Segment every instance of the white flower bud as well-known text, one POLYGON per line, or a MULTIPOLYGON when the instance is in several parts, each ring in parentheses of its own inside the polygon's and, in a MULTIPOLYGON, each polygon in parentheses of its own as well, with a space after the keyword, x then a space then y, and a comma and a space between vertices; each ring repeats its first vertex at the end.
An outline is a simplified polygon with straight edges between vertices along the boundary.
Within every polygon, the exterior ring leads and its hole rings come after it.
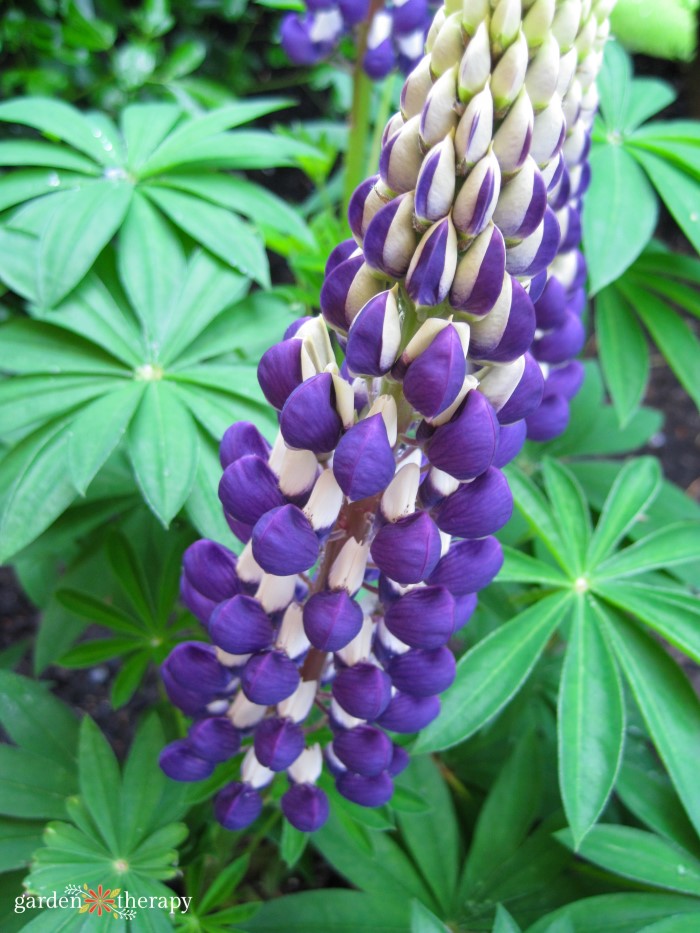
POLYGON ((340 511, 344 500, 344 496, 331 469, 326 469, 321 473, 305 506, 303 512, 309 520, 314 530, 319 531, 329 528, 333 525, 340 511))
POLYGON ((458 122, 458 115, 456 110, 457 98, 457 69, 456 65, 440 76, 431 89, 427 98, 420 117, 420 137, 423 144, 426 148, 430 148, 448 135, 458 122))
POLYGON ((287 770, 288 775, 297 783, 307 783, 314 784, 320 776, 322 769, 322 756, 320 744, 315 744, 308 748, 304 749, 297 759, 287 770))
POLYGON ((565 119, 560 99, 555 95, 551 100, 548 106, 535 117, 534 122, 530 154, 538 165, 545 165, 557 154, 564 140, 566 129, 565 119))
POLYGON ((284 651, 292 659, 297 658, 310 648, 310 643, 305 633, 303 625, 303 610, 298 603, 293 602, 289 606, 284 615, 277 638, 276 647, 284 651))
POLYGON ((491 75, 491 91, 497 116, 503 115, 516 98, 523 86, 528 65, 528 44, 521 29, 516 39, 508 48, 498 62, 491 75))
POLYGON ((409 463, 400 468, 383 494, 381 501, 381 511, 386 519, 393 522, 414 512, 417 494, 420 483, 420 467, 414 463, 409 463))
POLYGON ((468 36, 473 36, 480 25, 486 23, 490 12, 489 5, 489 0, 464 0, 462 10, 462 25, 468 36))
POLYGON ((434 18, 426 38, 425 47, 426 53, 431 52, 437 36, 445 21, 447 15, 444 6, 439 9, 434 18))
POLYGON ((499 57, 502 53, 517 37, 520 27, 522 16, 521 0, 499 0, 491 18, 489 30, 492 52, 495 57, 499 57))
POLYGON ((288 718, 297 723, 303 722, 306 718, 313 705, 316 695, 318 687, 318 682, 314 679, 309 681, 301 681, 294 692, 284 700, 277 704, 277 711, 280 716, 288 718))
POLYGON ((534 115, 531 102, 527 93, 523 89, 495 134, 493 142, 493 150, 501 168, 502 174, 507 176, 519 170, 529 153, 532 135, 534 115))
POLYGON ((455 136, 455 149, 457 164, 457 169, 460 174, 465 174, 488 152, 493 132, 493 100, 488 87, 473 97, 466 109, 459 122, 455 136))
POLYGON ((268 708, 264 705, 253 704, 240 690, 231 706, 226 714, 236 729, 246 729, 255 725, 263 719, 268 708))
POLYGON ((483 90, 489 78, 491 71, 491 56, 487 24, 484 20, 479 25, 462 56, 459 67, 458 76, 458 97, 464 103, 468 103, 474 95, 483 90))
POLYGON ((293 598, 297 579, 296 575, 286 576, 278 576, 265 573, 254 596, 259 601, 266 612, 272 613, 286 608, 293 598))
POLYGON ((581 20, 581 0, 564 0, 557 7, 552 25, 552 33, 557 40, 562 52, 568 51, 572 46, 578 32, 581 20))
POLYGON ((545 108, 556 91, 559 77, 559 66, 560 58, 559 47, 556 39, 550 35, 546 39, 533 59, 528 66, 525 81, 525 85, 536 113, 545 108))
POLYGON ((364 578, 370 545, 369 541, 362 543, 353 538, 349 538, 345 543, 330 569, 328 581, 330 589, 344 589, 352 596, 361 588, 364 578))
POLYGON ((536 49, 548 38, 555 13, 556 0, 535 0, 529 9, 523 21, 523 29, 530 49, 536 49))
POLYGON ((414 189, 423 158, 423 151, 421 147, 420 132, 421 114, 409 119, 399 131, 383 147, 380 159, 380 177, 394 193, 402 193, 414 189))
POLYGON ((464 44, 461 23, 461 13, 457 12, 448 16, 438 34, 433 45, 430 55, 430 69, 433 75, 437 78, 459 63, 464 50, 464 44))
POLYGON ((400 102, 403 119, 407 121, 412 117, 419 115, 423 107, 426 98, 433 84, 430 67, 430 60, 428 56, 424 56, 419 63, 407 77, 402 89, 400 102))

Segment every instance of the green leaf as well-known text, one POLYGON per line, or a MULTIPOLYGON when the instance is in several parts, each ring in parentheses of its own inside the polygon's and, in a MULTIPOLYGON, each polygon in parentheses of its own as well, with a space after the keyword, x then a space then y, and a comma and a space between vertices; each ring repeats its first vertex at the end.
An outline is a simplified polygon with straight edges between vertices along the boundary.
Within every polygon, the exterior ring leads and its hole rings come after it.
POLYGON ((218 873, 197 906, 198 915, 203 916, 227 901, 235 891, 247 873, 250 860, 248 855, 244 854, 232 862, 218 873))
POLYGON ((696 561, 700 552, 700 523, 692 521, 674 523, 661 528, 601 563, 595 572, 596 580, 605 580, 637 575, 656 569, 666 569, 671 566, 696 561))
POLYGON ((565 587, 570 585, 570 581, 557 569, 546 563, 523 552, 507 546, 503 546, 504 564, 498 576, 498 582, 514 582, 537 583, 543 586, 565 587))
POLYGON ((61 101, 40 97, 20 97, 0 104, 0 121, 21 124, 32 127, 49 136, 56 137, 68 143, 100 164, 111 164, 111 157, 95 134, 88 118, 74 107, 61 101))
POLYGON ((370 896, 357 891, 326 889, 322 891, 311 891, 266 901, 252 919, 246 922, 246 930, 250 933, 279 933, 283 930, 287 933, 355 933, 362 928, 375 933, 405 933, 409 929, 408 904, 385 899, 380 895, 370 896))
MULTIPOLYGON (((99 166, 93 161, 65 147, 45 142, 33 140, 2 140, 0 144, 0 165, 24 167, 29 166, 41 166, 98 176, 100 171, 99 166)), ((46 189, 54 188, 52 173, 43 172, 44 186, 42 194, 49 193, 46 189)), ((3 181, 10 183, 16 178, 16 172, 4 177, 3 181)))
POLYGON ((31 819, 63 818, 65 814, 65 799, 76 791, 76 779, 74 775, 46 757, 21 748, 0 744, 0 814, 31 819))
POLYGON ((612 12, 611 19, 612 31, 630 50, 665 59, 680 59, 690 61, 693 57, 695 45, 696 19, 693 11, 695 6, 694 0, 664 0, 663 7, 653 3, 644 3, 642 8, 637 0, 619 0, 612 12))
POLYGON ((93 596, 89 593, 69 588, 60 588, 54 593, 58 602, 74 614, 91 622, 103 625, 114 631, 139 638, 143 635, 143 631, 132 617, 119 608, 93 596))
POLYGON ((125 705, 132 697, 141 684, 152 659, 152 649, 148 649, 131 655, 125 658, 112 684, 110 699, 113 709, 118 709, 125 705))
POLYGON ((694 751, 700 741, 700 703, 691 686, 677 665, 658 644, 617 614, 613 620, 601 606, 596 609, 605 618, 615 653, 629 683, 653 741, 696 830, 700 830, 700 796, 697 792, 697 770, 694 751))
POLYGON ((134 194, 121 230, 118 247, 119 274, 131 303, 144 327, 148 342, 160 345, 163 333, 167 326, 169 311, 179 296, 185 271, 185 257, 183 248, 172 227, 141 193, 137 190, 134 194))
POLYGON ((69 435, 64 422, 54 423, 43 427, 12 449, 0 462, 0 488, 7 490, 0 502, 0 562, 6 561, 41 534, 67 507, 75 497, 75 488, 70 480, 67 461, 67 448, 69 435))
POLYGON ((459 661, 455 683, 444 693, 441 716, 420 734, 414 749, 421 752, 441 750, 457 744, 475 732, 496 715, 518 690, 529 675, 551 636, 568 611, 569 593, 549 596, 522 613, 480 642, 459 661))
POLYGON ((552 506, 552 513, 559 527, 561 540, 567 542, 568 548, 569 567, 576 575, 584 570, 584 560, 591 533, 591 518, 585 496, 577 480, 563 465, 549 458, 545 458, 542 465, 543 476, 546 490, 552 506))
POLYGON ((692 852, 697 856, 699 851, 698 837, 686 815, 668 777, 656 760, 653 751, 645 749, 647 756, 641 763, 624 761, 616 784, 616 793, 626 808, 656 833, 692 852))
POLYGON ((595 294, 622 274, 634 261, 651 238, 657 222, 658 204, 650 183, 631 155, 618 144, 594 145, 590 157, 590 166, 593 180, 586 199, 587 210, 583 213, 583 240, 588 266, 591 294, 595 294))
POLYGON ((96 52, 105 51, 111 48, 116 38, 116 27, 112 24, 98 18, 94 15, 85 15, 77 0, 69 0, 67 7, 67 14, 63 24, 62 35, 65 44, 79 49, 96 52))
POLYGON ((249 180, 231 175, 193 172, 189 174, 168 174, 155 182, 183 191, 242 214, 260 226, 266 226, 291 236, 299 242, 315 249, 316 244, 313 235, 297 211, 284 200, 249 180))
POLYGON ((280 847, 280 854, 282 859, 288 868, 293 868, 296 864, 303 853, 309 840, 309 834, 301 832, 285 821, 283 826, 280 847))
POLYGON ((627 111, 623 129, 625 133, 631 132, 651 117, 668 106, 676 100, 677 92, 670 84, 657 78, 643 77, 634 79, 630 89, 627 111))
POLYGON ((442 921, 426 907, 418 901, 414 899, 411 903, 411 920, 410 933, 448 933, 448 929, 442 921))
POLYGON ((668 162, 654 154, 635 148, 633 152, 634 156, 641 165, 660 195, 666 206, 695 249, 700 253, 700 212, 694 209, 698 196, 698 182, 684 172, 672 166, 668 162))
POLYGON ((469 899, 477 896, 489 882, 489 877, 505 863, 519 849, 539 811, 542 789, 540 751, 539 743, 532 731, 528 731, 521 736, 495 781, 477 820, 460 885, 460 899, 469 899))
POLYGON ((537 921, 525 933, 545 933, 554 921, 561 918, 569 919, 576 933, 623 933, 639 933, 643 926, 654 921, 698 912, 697 899, 678 895, 642 893, 614 893, 578 900, 561 908, 537 921))
POLYGON ((563 803, 576 848, 580 846, 602 812, 613 789, 621 760, 624 738, 625 718, 622 688, 617 667, 588 599, 579 597, 563 668, 558 700, 558 747, 559 779, 563 803))
POLYGON ((188 159, 189 154, 197 144, 207 143, 210 137, 285 107, 292 103, 289 99, 273 97, 242 101, 223 107, 182 123, 163 141, 141 167, 139 177, 143 178, 166 171, 179 163, 188 159))
POLYGON ((646 338, 637 320, 621 293, 610 285, 597 295, 595 316, 600 362, 618 419, 621 426, 627 425, 644 397, 649 374, 649 356, 646 338))
POLYGON ((166 784, 166 780, 157 763, 164 741, 163 731, 156 715, 152 713, 144 718, 136 734, 123 770, 120 803, 120 830, 122 834, 122 844, 129 851, 142 842, 161 816, 158 812, 158 805, 166 784))
POLYGON ((656 586, 626 581, 621 584, 611 582, 596 587, 596 593, 616 607, 637 616, 682 652, 700 664, 700 603, 696 597, 672 590, 664 590, 656 586))
POLYGON ((674 916, 645 927, 638 933, 696 933, 700 919, 700 910, 696 914, 683 917, 674 916))
POLYGON ((121 182, 102 180, 87 183, 79 189, 63 192, 60 204, 52 214, 41 235, 39 248, 38 291, 40 301, 47 306, 54 306, 74 288, 92 267, 97 257, 122 223, 133 193, 132 185, 121 182))
POLYGON ((255 229, 227 210, 205 202, 198 198, 177 191, 149 186, 143 189, 152 201, 181 229, 212 252, 216 256, 256 281, 264 287, 270 287, 269 268, 263 244, 255 229))
POLYGON ((549 504, 538 486, 524 473, 516 467, 511 465, 505 472, 514 498, 515 505, 528 524, 543 542, 565 572, 568 568, 568 553, 567 548, 562 541, 549 504))
POLYGON ((492 933, 521 933, 521 929, 506 909, 502 904, 497 904, 495 921, 492 933))
POLYGON ((217 445, 200 431, 200 454, 196 478, 185 507, 189 519, 201 535, 231 547, 232 537, 230 529, 224 518, 221 504, 216 491, 221 477, 221 466, 219 461, 217 445))
POLYGON ((0 722, 11 739, 28 751, 43 755, 59 764, 69 772, 75 769, 78 734, 78 723, 72 711, 48 691, 45 684, 13 673, 7 670, 0 670, 0 722))
POLYGON ((132 171, 137 171, 143 163, 161 143, 182 115, 182 109, 175 104, 150 102, 131 104, 123 109, 120 116, 120 124, 127 148, 127 166, 132 171))
POLYGON ((409 766, 398 779, 394 797, 402 791, 410 790, 423 804, 422 810, 417 812, 397 812, 397 822, 403 838, 410 854, 430 886, 441 909, 441 915, 448 916, 453 909, 459 859, 459 840, 455 810, 447 785, 436 763, 428 756, 413 757, 409 766))
POLYGON ((83 642, 70 649, 58 659, 61 666, 69 668, 87 668, 126 655, 141 647, 142 641, 131 637, 123 637, 121 638, 102 638, 95 640, 83 642))
POLYGON ((124 533, 118 531, 110 536, 106 545, 106 552, 109 563, 117 579, 133 608, 141 619, 146 622, 154 618, 154 608, 144 564, 135 553, 131 543, 124 533))
MULTIPOLYGON (((627 826, 601 824, 593 828, 578 848, 578 855, 611 872, 641 883, 663 888, 685 894, 700 895, 700 862, 683 849, 670 843, 651 833, 627 826)), ((572 849, 573 841, 569 829, 556 834, 560 841, 572 849)))
POLYGON ((606 43, 604 56, 601 69, 597 81, 600 98, 600 112, 608 128, 619 130, 623 127, 628 113, 633 78, 632 65, 630 58, 619 43, 615 41, 606 43))
POLYGON ((128 371, 115 359, 86 340, 51 325, 24 318, 16 318, 0 326, 0 368, 6 372, 24 375, 49 374, 59 374, 61 378, 70 373, 119 376, 128 375, 128 371))
POLYGON ((199 455, 198 433, 190 415, 171 386, 163 382, 152 382, 148 386, 129 428, 129 451, 138 484, 148 505, 166 528, 178 512, 191 492, 194 483, 199 455))
POLYGON ((5 818, 0 818, 0 872, 6 872, 21 868, 26 868, 31 860, 34 851, 42 845, 43 822, 5 818))
POLYGON ((124 436, 133 415, 143 396, 145 383, 132 382, 90 403, 75 417, 71 424, 68 457, 71 476, 77 490, 83 495, 97 473, 124 436))
POLYGON ((79 773, 80 795, 89 812, 100 835, 111 852, 116 855, 121 841, 120 807, 118 790, 121 785, 121 779, 116 758, 106 739, 94 722, 88 715, 81 721, 79 751, 79 773))
POLYGON ((679 380, 694 401, 696 407, 700 408, 700 370, 697 366, 697 360, 700 355, 700 342, 686 322, 662 300, 658 296, 623 282, 622 286, 629 300, 634 303, 638 314, 679 380))
POLYGON ((645 511, 655 499, 661 486, 662 476, 659 461, 651 457, 635 458, 626 464, 616 477, 604 504, 588 550, 587 563, 590 568, 594 567, 614 549, 634 524, 642 521, 645 511))

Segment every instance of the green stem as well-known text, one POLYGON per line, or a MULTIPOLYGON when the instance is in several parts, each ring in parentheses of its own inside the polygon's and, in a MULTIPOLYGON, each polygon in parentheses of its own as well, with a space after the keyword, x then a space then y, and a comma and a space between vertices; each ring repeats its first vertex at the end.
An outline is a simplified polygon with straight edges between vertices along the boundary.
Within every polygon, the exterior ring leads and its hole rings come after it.
POLYGON ((369 119, 372 90, 372 83, 362 66, 364 42, 358 43, 358 53, 353 76, 353 97, 349 129, 348 146, 345 165, 343 212, 346 216, 349 202, 355 189, 365 177, 365 165, 366 143, 369 130, 369 119))

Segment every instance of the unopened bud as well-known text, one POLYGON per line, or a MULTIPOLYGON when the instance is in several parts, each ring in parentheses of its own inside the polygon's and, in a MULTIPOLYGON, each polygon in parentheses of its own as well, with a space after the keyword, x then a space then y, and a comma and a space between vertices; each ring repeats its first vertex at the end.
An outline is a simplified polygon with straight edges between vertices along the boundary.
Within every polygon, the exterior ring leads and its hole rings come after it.
POLYGON ((485 229, 492 217, 498 201, 501 184, 501 174, 499 164, 491 150, 474 167, 467 177, 459 192, 453 208, 452 217, 455 227, 461 236, 469 238, 476 237, 485 229))
POLYGON ((559 77, 559 68, 560 56, 558 43, 554 37, 550 35, 543 43, 534 58, 528 66, 525 81, 525 85, 536 113, 545 108, 556 91, 559 77))
POLYGON ((519 170, 530 152, 534 116, 532 106, 527 92, 523 89, 495 134, 493 142, 493 149, 504 176, 508 176, 519 170))
POLYGON ((415 214, 419 223, 427 225, 440 219, 448 214, 454 198, 455 188, 455 155, 453 137, 449 135, 431 149, 425 157, 417 181, 415 195, 415 214))
POLYGON ((458 122, 458 114, 456 110, 457 98, 457 88, 456 83, 457 69, 455 65, 443 74, 438 79, 430 90, 420 117, 420 137, 423 144, 426 148, 430 148, 448 135, 458 122))
POLYGON ((555 156, 563 144, 566 132, 566 125, 563 110, 559 97, 555 95, 545 109, 535 116, 534 120, 530 154, 538 165, 545 165, 555 156))
POLYGON ((417 115, 408 120, 402 128, 383 146, 380 157, 380 178, 394 193, 402 193, 412 190, 415 186, 419 171, 422 163, 423 153, 420 140, 420 128, 421 116, 417 115))
POLYGON ((386 204, 386 200, 380 196, 376 188, 376 182, 380 176, 372 176, 358 186, 351 197, 348 207, 348 222, 357 242, 361 244, 366 230, 369 223, 376 213, 386 204))
POLYGON ((406 121, 420 113, 433 83, 430 68, 430 60, 428 56, 424 56, 414 70, 408 75, 402 89, 400 101, 401 113, 406 121))
POLYGON ((505 246, 502 234, 491 222, 487 227, 471 244, 465 253, 460 257, 450 293, 450 304, 454 309, 476 315, 483 315, 490 312, 500 293, 505 269, 505 246))
POLYGON ((406 289, 409 295, 419 306, 434 306, 440 304, 446 298, 452 284, 457 263, 457 235, 451 219, 447 217, 432 226, 422 238, 412 259, 406 278, 406 289))
POLYGON ((458 74, 458 93, 460 100, 464 103, 468 103, 474 95, 483 90, 488 80, 491 70, 491 56, 487 23, 483 21, 480 23, 463 54, 460 62, 458 74))
POLYGON ((494 215, 494 221, 507 239, 523 239, 533 233, 543 219, 547 203, 547 189, 541 174, 532 158, 528 157, 522 168, 502 189, 494 215))
POLYGON ((491 18, 489 31, 490 33, 491 47, 494 57, 499 57, 510 44, 515 41, 519 31, 522 17, 522 11, 521 0, 499 0, 491 18))
POLYGON ((416 246, 416 233, 413 227, 414 196, 411 191, 392 200, 377 212, 367 227, 363 244, 364 253, 367 264, 389 278, 398 279, 406 274, 416 246))
POLYGON ((497 116, 503 115, 513 102, 522 89, 528 65, 528 44, 521 29, 517 38, 508 48, 498 62, 491 77, 491 89, 497 116))
POLYGON ((443 25, 446 20, 447 16, 444 6, 439 9, 434 18, 425 41, 425 47, 426 53, 431 52, 438 34, 443 25))
POLYGON ((579 30, 574 42, 579 58, 582 59, 594 48, 598 27, 598 23, 595 17, 590 14, 579 30))
POLYGON ((581 20, 581 0, 563 0, 556 10, 552 26, 552 33, 557 40, 562 52, 567 52, 572 46, 578 32, 581 20))
POLYGON ((464 43, 461 24, 461 12, 456 12, 448 16, 436 38, 430 54, 430 69, 433 75, 437 78, 459 63, 464 50, 464 43))
POLYGON ((469 37, 473 36, 480 25, 486 21, 490 13, 489 0, 464 0, 462 8, 462 26, 469 37))
POLYGON ((488 87, 472 98, 459 122, 455 136, 455 150, 458 173, 465 174, 488 152, 493 132, 493 100, 488 87))
POLYGON ((530 49, 537 49, 549 35, 555 12, 556 0, 535 0, 525 16, 523 23, 523 29, 530 49))

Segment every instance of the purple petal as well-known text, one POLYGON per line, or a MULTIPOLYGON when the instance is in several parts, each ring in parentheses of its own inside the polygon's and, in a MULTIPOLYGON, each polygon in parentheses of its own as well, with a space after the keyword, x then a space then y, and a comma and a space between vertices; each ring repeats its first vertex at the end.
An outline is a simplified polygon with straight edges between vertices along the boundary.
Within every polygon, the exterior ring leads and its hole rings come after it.
POLYGON ((544 399, 537 410, 527 417, 528 438, 540 442, 548 441, 562 434, 568 425, 570 414, 569 403, 563 395, 551 395, 544 399))
POLYGON ((337 673, 332 686, 333 697, 346 712, 357 718, 369 721, 376 719, 387 706, 391 697, 391 681, 388 675, 376 665, 369 662, 361 662, 350 667, 343 668, 337 673))
POLYGON ((220 447, 220 461, 223 469, 242 457, 248 455, 256 455, 266 461, 271 448, 269 444, 252 423, 242 421, 234 424, 228 428, 223 437, 220 447))
POLYGON ((264 353, 258 366, 258 381, 267 400, 274 408, 281 410, 290 394, 303 380, 301 365, 301 357, 302 341, 295 339, 289 339, 274 345, 264 353))
POLYGON ((370 807, 380 807, 389 801, 393 793, 393 781, 387 772, 372 777, 368 777, 350 772, 345 772, 337 778, 336 785, 338 792, 347 799, 361 806, 370 807))
POLYGON ((247 654, 267 648, 274 638, 274 630, 269 617, 258 601, 251 596, 239 595, 220 603, 212 615, 209 630, 213 642, 227 652, 234 654, 247 654))
POLYGON ((585 341, 585 330, 581 320, 574 312, 567 311, 563 324, 534 341, 533 352, 539 361, 551 364, 564 363, 580 352, 585 341))
POLYGON ((450 421, 436 428, 426 446, 426 452, 431 464, 460 480, 472 479, 485 471, 491 465, 498 443, 499 427, 496 415, 490 403, 478 390, 474 389, 468 393, 465 400, 450 421))
MULTIPOLYGON (((327 453, 333 450, 339 439, 342 429, 342 423, 335 407, 335 392, 331 375, 327 373, 321 373, 307 380, 294 390, 285 404, 280 417, 280 429, 286 443, 293 448, 310 450, 317 454, 327 453)), ((277 501, 274 506, 284 504, 277 501)), ((261 516, 257 515, 252 524, 261 516)))
POLYGON ((527 429, 524 418, 507 425, 501 425, 499 436, 499 443, 493 463, 494 466, 501 468, 512 461, 520 452, 525 442, 527 434, 527 429))
POLYGON ((525 367, 518 385, 507 401, 497 413, 498 418, 501 425, 507 425, 526 417, 538 407, 542 399, 544 387, 544 379, 541 369, 533 357, 528 352, 525 356, 525 367))
POLYGON ((427 579, 440 558, 441 542, 439 530, 426 511, 417 511, 393 523, 388 523, 379 530, 371 546, 371 555, 380 570, 393 580, 402 584, 417 583, 427 579))
POLYGON ((425 417, 431 418, 437 416, 454 402, 463 386, 466 370, 465 351, 456 329, 451 324, 441 330, 429 346, 415 359, 408 366, 403 381, 404 394, 413 407, 425 417))
POLYGON ((327 820, 329 815, 329 804, 325 792, 317 786, 307 783, 292 785, 281 798, 280 804, 285 817, 289 823, 301 832, 307 833, 314 832, 321 828, 327 820))
POLYGON ((303 612, 304 629, 309 640, 314 647, 326 651, 337 651, 346 646, 360 631, 363 619, 362 609, 356 601, 351 598, 344 589, 336 592, 324 591, 315 594, 306 602, 303 612))
POLYGON ((389 631, 406 644, 412 647, 429 649, 441 647, 447 642, 454 630, 454 598, 444 586, 426 586, 409 591, 388 608, 385 615, 385 623, 389 631))
POLYGON ((225 716, 215 716, 202 719, 194 723, 189 730, 188 739, 193 752, 202 758, 215 763, 226 761, 238 753, 241 743, 240 733, 232 724, 229 718, 225 716))
POLYGON ((412 649, 391 659, 387 668, 394 686, 399 690, 413 696, 426 697, 441 693, 449 687, 454 680, 456 671, 455 659, 448 647, 442 647, 434 650, 412 649))
POLYGON ((162 751, 159 758, 159 764, 163 772, 173 780, 189 782, 203 780, 210 776, 214 771, 215 763, 200 757, 194 753, 188 739, 181 739, 167 745, 162 751))
POLYGON ((281 576, 287 576, 306 571, 316 562, 319 552, 319 541, 309 521, 304 514, 297 506, 289 504, 271 510, 259 519, 253 530, 252 539, 252 549, 255 560, 266 572, 281 576))
POLYGON ((273 705, 289 697, 297 687, 300 679, 297 667, 286 655, 279 651, 270 651, 254 655, 246 663, 241 674, 241 684, 244 694, 251 702, 261 705, 273 705))
POLYGON ((357 423, 339 441, 333 459, 333 471, 336 479, 343 492, 353 501, 372 496, 384 490, 393 478, 395 470, 393 451, 388 439, 385 423, 381 414, 376 414, 357 423))
POLYGON ((279 489, 276 476, 265 461, 254 455, 248 455, 237 460, 226 468, 220 481, 218 493, 225 510, 237 521, 253 525, 266 512, 285 503, 285 498, 279 489))
POLYGON ((285 717, 273 717, 261 721, 256 728, 254 739, 255 756, 262 765, 274 771, 282 771, 294 763, 304 749, 305 743, 304 733, 300 725, 285 717))
POLYGON ((440 701, 437 696, 427 697, 415 697, 397 691, 386 710, 377 721, 379 725, 390 731, 403 734, 409 734, 417 732, 423 729, 439 715, 440 709, 440 701))
POLYGON ((450 218, 445 218, 432 226, 423 237, 411 261, 405 284, 409 296, 418 304, 424 306, 436 306, 446 299, 453 282, 457 261, 456 234, 450 218))
POLYGON ((456 536, 466 538, 479 538, 496 533, 511 517, 513 505, 512 496, 507 481, 501 472, 493 467, 472 482, 463 485, 454 493, 443 500, 434 511, 434 517, 441 530, 456 536))
POLYGON ((450 304, 454 309, 480 315, 488 313, 494 306, 502 290, 506 253, 504 238, 496 226, 490 226, 478 236, 459 260, 450 293, 450 304))
POLYGON ((226 829, 233 830, 244 829, 256 820, 262 809, 262 799, 258 791, 246 784, 234 782, 221 789, 215 800, 214 810, 216 818, 226 829))
POLYGON ((378 775, 390 765, 393 755, 392 743, 383 731, 373 726, 363 724, 348 730, 344 730, 337 734, 333 742, 333 751, 336 757, 351 771, 370 777, 378 775))
POLYGON ((503 561, 501 544, 493 536, 476 540, 468 540, 453 542, 448 551, 438 564, 428 581, 430 584, 446 586, 456 598, 477 591, 490 584, 501 568, 503 561))

